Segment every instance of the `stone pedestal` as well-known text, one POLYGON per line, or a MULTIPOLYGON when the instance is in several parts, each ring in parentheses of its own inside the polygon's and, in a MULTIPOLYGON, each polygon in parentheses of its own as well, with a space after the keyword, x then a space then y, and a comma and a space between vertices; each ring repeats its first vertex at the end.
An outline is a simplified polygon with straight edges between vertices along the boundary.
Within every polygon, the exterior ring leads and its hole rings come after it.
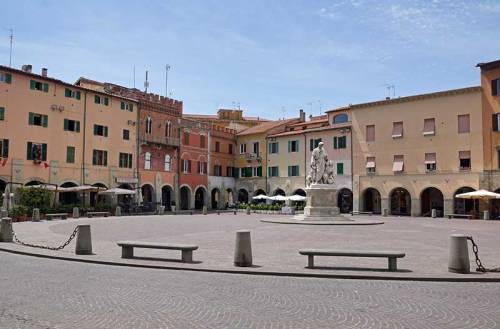
POLYGON ((336 220, 334 221, 343 220, 349 220, 340 214, 339 208, 335 205, 337 201, 337 190, 335 185, 325 184, 312 184, 311 186, 305 189, 307 195, 306 206, 304 209, 304 215, 299 219, 304 220, 336 220))

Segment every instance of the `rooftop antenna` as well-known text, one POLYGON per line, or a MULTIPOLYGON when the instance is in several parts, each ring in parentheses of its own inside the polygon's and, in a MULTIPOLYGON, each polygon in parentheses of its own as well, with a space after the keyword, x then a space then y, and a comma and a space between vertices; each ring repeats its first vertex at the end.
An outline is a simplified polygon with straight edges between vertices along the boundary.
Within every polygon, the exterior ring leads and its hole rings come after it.
POLYGON ((169 64, 166 64, 165 67, 165 95, 167 98, 169 94, 168 93, 168 73, 171 67, 169 64))
POLYGON ((319 108, 319 114, 321 117, 322 113, 322 104, 321 100, 318 100, 319 108))
POLYGON ((145 80, 144 84, 145 92, 146 94, 149 86, 148 77, 148 70, 146 70, 145 75, 145 80))
POLYGON ((11 28, 7 29, 6 30, 10 32, 9 36, 10 42, 9 62, 9 67, 12 67, 12 58, 13 40, 14 35, 13 33, 13 29, 11 28))
POLYGON ((233 101, 232 104, 233 104, 233 108, 240 110, 240 102, 237 102, 233 101))
POLYGON ((385 84, 382 86, 386 87, 387 91, 386 99, 387 98, 391 98, 391 90, 392 92, 392 96, 394 99, 395 95, 395 85, 391 84, 385 84))

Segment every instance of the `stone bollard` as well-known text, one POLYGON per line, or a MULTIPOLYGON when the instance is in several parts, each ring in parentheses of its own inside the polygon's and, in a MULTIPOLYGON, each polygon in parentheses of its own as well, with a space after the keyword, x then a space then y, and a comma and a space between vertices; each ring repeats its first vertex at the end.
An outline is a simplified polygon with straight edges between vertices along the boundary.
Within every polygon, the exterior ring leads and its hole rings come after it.
POLYGON ((458 234, 451 234, 450 239, 449 261, 448 268, 449 272, 460 273, 465 274, 470 273, 470 265, 468 248, 467 237, 466 235, 458 234))
POLYGON ((248 207, 246 209, 246 214, 249 215, 251 214, 251 209, 252 208, 248 207))
POLYGON ((115 216, 119 216, 118 217, 122 215, 122 210, 120 206, 117 206, 115 209, 115 216))
POLYGON ((237 211, 235 210, 233 212, 235 216, 237 213, 237 211))
POLYGON ((388 209, 383 209, 383 216, 386 217, 388 216, 388 209))
POLYGON ((252 257, 251 240, 250 231, 246 230, 240 230, 236 232, 236 239, 234 259, 234 265, 240 267, 248 267, 252 266, 252 257))
POLYGON ((163 206, 159 206, 158 210, 158 214, 160 215, 164 215, 165 211, 165 206, 161 205, 163 206))
POLYGON ((432 218, 436 218, 437 217, 437 213, 436 209, 432 209, 431 212, 431 216, 432 218))
POLYGON ((72 213, 72 218, 78 218, 80 217, 79 213, 79 209, 78 207, 74 207, 72 213))
POLYGON ((78 225, 78 230, 76 240, 75 253, 78 255, 91 255, 92 253, 91 230, 90 225, 78 225))
POLYGON ((32 217, 32 221, 37 222, 41 221, 40 220, 40 212, 39 208, 33 208, 32 217))
POLYGON ((175 216, 176 212, 176 206, 173 206, 172 204, 171 209, 172 212, 175 216))
POLYGON ((8 210, 4 208, 1 208, 0 211, 0 218, 7 218, 8 216, 8 210))
POLYGON ((203 206, 203 210, 201 211, 203 211, 203 215, 207 215, 208 211, 207 210, 207 206, 203 206))
POLYGON ((483 211, 483 218, 484 220, 488 220, 490 219, 489 212, 490 211, 487 210, 483 211))
POLYGON ((12 220, 11 218, 5 217, 1 219, 0 234, 0 242, 13 242, 12 220))

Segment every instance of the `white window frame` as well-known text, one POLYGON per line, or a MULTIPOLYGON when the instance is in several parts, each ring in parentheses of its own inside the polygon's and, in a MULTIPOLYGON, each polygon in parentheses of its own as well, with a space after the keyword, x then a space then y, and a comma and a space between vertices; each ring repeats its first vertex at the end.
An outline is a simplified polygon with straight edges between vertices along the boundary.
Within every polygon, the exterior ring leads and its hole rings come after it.
POLYGON ((171 171, 171 156, 168 154, 165 155, 164 164, 164 171, 169 172, 171 171))
POLYGON ((152 162, 151 158, 151 154, 150 152, 146 152, 144 158, 144 169, 147 170, 151 170, 151 162, 152 162))

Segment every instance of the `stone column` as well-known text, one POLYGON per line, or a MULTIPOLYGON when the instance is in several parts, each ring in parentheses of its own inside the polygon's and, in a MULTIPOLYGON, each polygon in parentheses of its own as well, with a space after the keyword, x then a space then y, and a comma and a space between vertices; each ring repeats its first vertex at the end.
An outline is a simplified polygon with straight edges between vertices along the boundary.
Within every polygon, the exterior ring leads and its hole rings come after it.
POLYGON ((450 214, 454 213, 453 204, 453 199, 444 199, 444 217, 449 214, 450 214))
POLYGON ((392 215, 389 208, 389 199, 387 198, 381 198, 381 213, 384 214, 384 209, 388 209, 388 214, 391 215, 392 215))
POLYGON ((420 216, 421 216, 421 210, 420 199, 411 199, 411 216, 415 217, 420 216))

